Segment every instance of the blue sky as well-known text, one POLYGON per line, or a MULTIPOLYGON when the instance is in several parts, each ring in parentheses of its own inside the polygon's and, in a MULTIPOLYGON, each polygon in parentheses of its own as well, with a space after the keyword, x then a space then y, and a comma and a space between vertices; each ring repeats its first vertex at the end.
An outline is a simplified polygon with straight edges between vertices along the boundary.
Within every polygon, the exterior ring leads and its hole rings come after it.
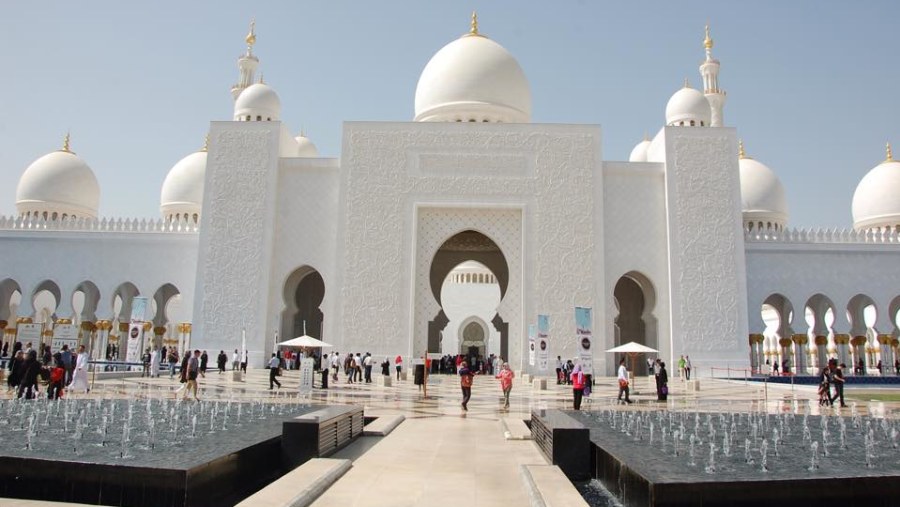
POLYGON ((722 62, 720 85, 728 92, 725 125, 737 128, 749 154, 774 169, 786 186, 793 227, 845 227, 851 225, 850 202, 859 179, 884 158, 884 142, 900 143, 900 84, 896 22, 900 15, 900 2, 773 1, 545 2, 498 0, 476 2, 396 1, 375 2, 326 0, 297 2, 140 2, 102 1, 57 3, 3 2, 0 23, 5 42, 0 95, 6 121, 0 124, 0 214, 14 214, 15 185, 30 162, 60 146, 67 129, 72 131, 72 147, 93 169, 101 185, 102 216, 159 217, 159 189, 169 169, 181 158, 202 146, 209 120, 230 120, 232 104, 229 88, 237 78, 236 64, 250 18, 256 17, 258 39, 255 50, 267 82, 278 90, 284 107, 282 118, 295 133, 303 128, 324 156, 340 156, 342 122, 354 120, 408 121, 412 118, 414 93, 419 74, 433 53, 468 29, 470 11, 478 9, 481 31, 506 47, 519 61, 532 84, 533 122, 601 124, 605 160, 624 160, 645 132, 655 133, 663 123, 665 103, 687 76, 698 88, 704 23, 711 22, 715 56, 722 62))

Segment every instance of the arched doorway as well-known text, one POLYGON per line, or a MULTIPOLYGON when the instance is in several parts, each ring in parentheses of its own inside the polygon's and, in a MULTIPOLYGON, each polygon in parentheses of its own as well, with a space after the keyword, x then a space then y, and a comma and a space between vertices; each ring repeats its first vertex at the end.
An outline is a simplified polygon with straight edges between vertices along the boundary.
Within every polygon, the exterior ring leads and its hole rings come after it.
POLYGON ((460 327, 458 332, 459 336, 459 344, 457 353, 467 357, 485 357, 488 355, 487 346, 488 327, 481 319, 477 318, 468 319, 467 323, 460 327))
MULTIPOLYGON (((502 251, 493 239, 480 232, 469 229, 455 234, 445 240, 437 250, 432 258, 429 277, 432 294, 441 308, 428 324, 427 351, 431 353, 438 353, 442 351, 441 342, 442 333, 450 321, 445 311, 442 299, 444 286, 450 273, 462 264, 473 261, 484 267, 488 272, 464 274, 463 283, 484 283, 488 281, 499 286, 501 302, 509 283, 509 267, 502 251)), ((499 344, 494 353, 505 359, 509 359, 509 323, 495 310, 490 321, 494 328, 500 335, 499 344)))
POLYGON ((323 322, 324 316, 321 307, 325 294, 325 283, 320 273, 315 269, 309 266, 302 266, 292 272, 288 277, 284 285, 283 296, 284 309, 281 315, 280 337, 285 340, 306 334, 319 339, 323 339, 323 322))
MULTIPOLYGON (((615 286, 613 295, 618 314, 614 319, 615 339, 615 347, 633 341, 658 350, 657 327, 657 321, 652 312, 655 305, 655 291, 652 284, 648 278, 639 272, 629 272, 619 278, 615 286)), ((648 371, 646 361, 640 361, 633 366, 635 375, 646 375, 648 371)), ((617 354, 613 365, 617 364, 623 355, 617 354)))

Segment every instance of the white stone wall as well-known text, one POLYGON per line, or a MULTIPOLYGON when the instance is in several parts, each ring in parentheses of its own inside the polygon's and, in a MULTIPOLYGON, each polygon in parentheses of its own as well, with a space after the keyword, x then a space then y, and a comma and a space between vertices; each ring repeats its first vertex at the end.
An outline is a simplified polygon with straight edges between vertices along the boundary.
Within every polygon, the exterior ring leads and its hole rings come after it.
POLYGON ((254 367, 262 366, 264 357, 272 350, 275 332, 274 305, 269 299, 274 240, 278 173, 278 155, 281 126, 279 122, 212 122, 205 184, 197 269, 197 297, 194 301, 194 344, 202 348, 232 350, 241 346, 241 325, 247 329, 247 346, 250 364, 254 367))
POLYGON ((441 353, 455 355, 460 353, 461 334, 463 327, 475 318, 485 328, 485 335, 486 355, 494 354, 500 355, 500 334, 491 323, 497 309, 497 304, 500 300, 500 289, 497 283, 462 283, 446 281, 442 293, 442 300, 444 311, 450 321, 444 329, 441 353))
POLYGON ((509 124, 403 123, 346 123, 344 138, 338 250, 342 307, 340 339, 350 342, 370 337, 382 348, 416 354, 423 352, 426 339, 420 332, 434 314, 418 306, 415 299, 422 291, 415 277, 417 251, 417 210, 424 207, 467 208, 485 210, 521 210, 521 239, 516 248, 523 264, 511 268, 511 279, 521 283, 520 300, 507 294, 503 303, 512 305, 504 315, 510 322, 510 362, 520 368, 526 352, 526 322, 533 322, 539 312, 551 314, 551 354, 574 355, 574 305, 595 307, 595 322, 605 321, 605 295, 593 275, 602 271, 602 193, 597 196, 593 188, 602 184, 599 128, 594 126, 509 124))
MULTIPOLYGON (((615 330, 614 323, 617 313, 613 295, 616 284, 622 276, 634 272, 641 274, 651 282, 654 300, 652 314, 656 319, 659 356, 667 361, 672 361, 672 336, 670 330, 668 258, 667 248, 664 165, 656 163, 603 162, 604 180, 605 225, 604 232, 605 266, 602 289, 607 296, 607 318, 605 322, 595 321, 595 332, 598 336, 597 345, 603 351, 614 347, 615 330)), ((604 366, 596 370, 611 375, 615 373, 612 355, 603 353, 604 366)), ((599 360, 599 350, 595 361, 599 360)))
POLYGON ((737 142, 734 130, 729 128, 704 128, 666 127, 663 132, 666 157, 666 197, 671 311, 672 355, 689 354, 695 366, 717 365, 727 361, 750 362, 746 349, 748 329, 745 259, 741 214, 737 142))

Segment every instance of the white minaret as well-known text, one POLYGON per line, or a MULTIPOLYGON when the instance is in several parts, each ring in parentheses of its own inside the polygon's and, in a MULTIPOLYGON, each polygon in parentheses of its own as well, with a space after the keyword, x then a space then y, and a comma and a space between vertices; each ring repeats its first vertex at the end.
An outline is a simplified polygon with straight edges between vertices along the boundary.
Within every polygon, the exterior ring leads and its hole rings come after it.
POLYGON ((249 32, 245 38, 247 49, 246 53, 240 56, 238 60, 239 76, 239 81, 230 89, 234 100, 236 100, 242 91, 249 86, 254 83, 254 75, 259 63, 258 58, 252 54, 252 48, 256 41, 255 28, 255 21, 251 21, 249 32))
POLYGON ((713 40, 710 35, 709 25, 706 25, 704 43, 706 58, 699 68, 703 83, 704 93, 711 106, 711 127, 719 127, 723 126, 723 109, 726 99, 726 93, 719 88, 718 77, 720 62, 712 57, 713 40))

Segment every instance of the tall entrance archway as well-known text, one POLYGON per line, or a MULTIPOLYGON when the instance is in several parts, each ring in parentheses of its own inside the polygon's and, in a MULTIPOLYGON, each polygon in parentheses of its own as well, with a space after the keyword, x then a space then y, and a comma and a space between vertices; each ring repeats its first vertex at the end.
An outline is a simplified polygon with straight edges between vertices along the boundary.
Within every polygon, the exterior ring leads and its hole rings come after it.
POLYGON ((294 271, 287 279, 284 286, 283 297, 284 309, 282 313, 280 335, 285 340, 306 334, 319 339, 323 339, 323 321, 324 317, 321 307, 325 293, 325 283, 320 273, 315 269, 309 266, 302 266, 294 271))
MULTIPOLYGON (((430 283, 433 296, 441 307, 434 317, 429 323, 427 349, 430 353, 442 353, 441 336, 450 320, 445 311, 445 302, 441 299, 445 294, 443 290, 444 284, 448 282, 448 275, 457 267, 474 261, 488 270, 490 274, 486 273, 473 273, 463 274, 465 284, 480 284, 489 276, 493 276, 494 283, 499 285, 501 303, 509 282, 509 269, 506 259, 498 245, 489 237, 475 230, 466 230, 453 235, 444 241, 433 256, 430 272, 430 283)), ((493 308, 492 324, 500 335, 499 346, 494 352, 503 358, 509 358, 509 327, 497 309, 493 308)), ((462 328, 463 334, 468 327, 470 333, 482 332, 481 345, 471 345, 480 350, 482 356, 487 356, 486 341, 488 330, 482 328, 476 323, 477 330, 470 323, 462 328)), ((468 355, 469 350, 465 349, 462 353, 468 355)))
MULTIPOLYGON (((621 277, 616 283, 613 296, 618 313, 614 320, 615 336, 615 345, 618 346, 633 341, 658 350, 657 323, 656 317, 652 313, 655 306, 655 291, 652 284, 648 278, 639 272, 629 272, 621 277)), ((635 375, 646 375, 648 371, 646 360, 633 366, 635 375)), ((621 357, 617 354, 614 364, 618 364, 621 357)))
POLYGON ((484 265, 500 287, 501 299, 496 312, 487 324, 502 333, 500 354, 514 365, 520 365, 526 351, 523 327, 522 262, 523 228, 522 210, 518 208, 458 208, 425 207, 416 209, 417 225, 415 235, 414 311, 411 330, 410 353, 418 357, 427 352, 440 352, 441 331, 446 325, 447 315, 443 312, 440 297, 442 284, 449 272, 463 261, 474 260, 484 265))

